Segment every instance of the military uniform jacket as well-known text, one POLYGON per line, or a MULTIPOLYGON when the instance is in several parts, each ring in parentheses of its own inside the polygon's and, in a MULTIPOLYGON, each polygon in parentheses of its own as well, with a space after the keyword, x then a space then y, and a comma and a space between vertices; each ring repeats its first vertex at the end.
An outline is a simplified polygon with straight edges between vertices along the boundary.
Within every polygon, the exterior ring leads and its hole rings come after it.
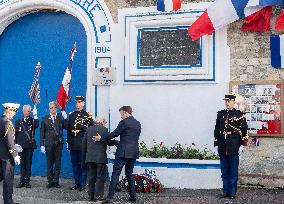
POLYGON ((248 139, 248 133, 247 128, 248 130, 246 119, 244 113, 239 110, 233 109, 231 110, 222 110, 218 112, 216 122, 214 134, 215 139, 214 142, 214 146, 218 146, 218 150, 219 154, 221 154, 228 155, 237 154, 240 146, 242 145, 242 141, 248 139))
POLYGON ((82 139, 84 136, 88 127, 94 125, 94 122, 91 114, 86 112, 87 111, 81 110, 83 111, 78 111, 72 112, 69 116, 67 128, 67 138, 68 146, 69 150, 82 150, 82 139))
POLYGON ((67 121, 63 119, 62 115, 58 113, 55 120, 54 119, 54 123, 50 114, 43 117, 41 124, 40 133, 40 145, 43 146, 49 146, 53 145, 62 144, 64 143, 63 134, 63 129, 66 129, 66 125, 67 121))
POLYGON ((112 133, 105 135, 102 136, 102 141, 104 141, 120 136, 120 140, 117 148, 115 156, 117 157, 128 158, 136 159, 139 158, 139 149, 138 142, 141 131, 141 126, 140 122, 136 120, 133 116, 124 119, 120 121, 117 127, 112 133))
POLYGON ((98 133, 98 134, 103 135, 108 133, 108 129, 101 125, 96 125, 98 124, 95 125, 88 128, 83 139, 82 143, 83 161, 85 161, 85 163, 91 162, 98 163, 107 163, 107 156, 106 152, 107 148, 107 145, 111 146, 119 144, 118 143, 118 141, 114 140, 101 141, 97 142, 92 139, 92 137, 98 133))
POLYGON ((11 159, 14 163, 14 159, 13 158, 17 156, 17 152, 15 146, 15 131, 14 127, 12 123, 7 117, 8 116, 2 115, 0 121, 0 159, 6 160, 11 159))
POLYGON ((38 119, 34 119, 31 117, 27 117, 29 118, 23 118, 16 121, 15 126, 15 138, 16 144, 18 144, 22 146, 22 148, 26 148, 33 149, 35 146, 35 138, 34 140, 35 129, 38 128, 39 124, 39 120, 38 119))

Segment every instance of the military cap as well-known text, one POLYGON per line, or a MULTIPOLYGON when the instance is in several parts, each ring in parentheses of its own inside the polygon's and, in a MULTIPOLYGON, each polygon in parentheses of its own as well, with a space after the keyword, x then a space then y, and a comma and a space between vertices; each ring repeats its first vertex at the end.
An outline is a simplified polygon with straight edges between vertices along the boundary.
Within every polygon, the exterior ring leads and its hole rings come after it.
POLYGON ((222 100, 231 100, 235 101, 236 97, 236 96, 232 94, 228 94, 224 96, 226 97, 222 100))
POLYGON ((82 96, 76 96, 75 99, 77 101, 85 101, 85 98, 82 96))
POLYGON ((6 103, 2 104, 5 109, 9 109, 16 110, 19 108, 20 104, 12 103, 6 103))

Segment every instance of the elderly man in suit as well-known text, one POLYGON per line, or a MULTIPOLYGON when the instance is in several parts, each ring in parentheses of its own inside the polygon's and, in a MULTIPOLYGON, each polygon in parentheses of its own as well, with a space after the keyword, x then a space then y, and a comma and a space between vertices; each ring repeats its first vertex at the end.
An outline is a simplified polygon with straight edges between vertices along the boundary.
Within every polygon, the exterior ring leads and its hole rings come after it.
POLYGON ((107 149, 107 145, 111 146, 118 145, 118 141, 114 140, 96 142, 91 138, 98 133, 102 135, 107 134, 109 130, 105 126, 106 122, 105 118, 101 116, 97 116, 95 120, 95 125, 88 128, 82 141, 82 153, 83 151, 82 167, 84 170, 87 166, 88 188, 89 186, 88 192, 90 201, 99 201, 103 200, 104 194, 105 173, 106 169, 107 157, 106 151, 107 149))
POLYGON ((59 178, 61 167, 62 148, 64 143, 63 134, 63 130, 66 126, 66 121, 67 115, 63 110, 61 115, 57 113, 58 105, 55 101, 51 101, 49 105, 50 114, 44 116, 41 123, 40 134, 40 138, 41 152, 45 154, 46 152, 47 160, 47 177, 48 183, 47 188, 55 187, 60 188, 59 182, 59 178))
POLYGON ((15 139, 15 130, 13 125, 11 121, 15 115, 20 105, 12 103, 3 103, 4 109, 4 113, 0 119, 0 181, 4 180, 3 181, 3 196, 4 204, 17 204, 12 200, 13 191, 14 169, 15 164, 20 165, 20 157, 18 154, 17 148, 14 141, 15 139))
POLYGON ((19 154, 21 158, 21 169, 20 167, 21 176, 20 181, 16 188, 23 188, 21 187, 31 188, 30 182, 31 172, 32 158, 34 150, 36 147, 36 142, 34 136, 35 130, 39 125, 39 121, 37 115, 37 111, 35 107, 33 110, 33 117, 30 116, 32 110, 30 105, 24 105, 23 108, 23 118, 17 120, 15 126, 15 139, 16 143, 22 147, 23 151, 19 154))
POLYGON ((122 119, 119 123, 117 127, 112 133, 103 135, 98 134, 92 138, 96 141, 106 141, 113 138, 120 136, 120 140, 115 156, 115 160, 112 173, 110 186, 109 187, 109 192, 106 200, 102 203, 112 203, 112 199, 114 195, 116 186, 119 180, 120 173, 124 165, 125 167, 125 173, 130 189, 130 197, 129 201, 135 204, 136 200, 135 183, 134 184, 133 172, 134 164, 136 160, 139 156, 139 149, 138 142, 141 131, 141 126, 140 122, 135 119, 132 115, 132 108, 129 106, 122 106, 119 110, 122 119))

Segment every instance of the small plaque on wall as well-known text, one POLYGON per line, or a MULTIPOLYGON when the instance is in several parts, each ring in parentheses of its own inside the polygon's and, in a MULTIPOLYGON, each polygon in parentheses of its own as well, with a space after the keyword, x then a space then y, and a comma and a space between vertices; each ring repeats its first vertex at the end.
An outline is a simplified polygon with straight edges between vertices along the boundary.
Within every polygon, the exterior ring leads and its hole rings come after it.
POLYGON ((177 68, 181 67, 200 66, 201 64, 201 41, 193 41, 188 37, 187 30, 188 26, 172 27, 159 28, 155 28, 149 29, 150 28, 139 29, 139 35, 137 36, 142 39, 138 39, 139 45, 138 44, 139 54, 138 58, 139 62, 139 68, 147 68, 151 67, 160 68, 167 66, 173 66, 177 68))

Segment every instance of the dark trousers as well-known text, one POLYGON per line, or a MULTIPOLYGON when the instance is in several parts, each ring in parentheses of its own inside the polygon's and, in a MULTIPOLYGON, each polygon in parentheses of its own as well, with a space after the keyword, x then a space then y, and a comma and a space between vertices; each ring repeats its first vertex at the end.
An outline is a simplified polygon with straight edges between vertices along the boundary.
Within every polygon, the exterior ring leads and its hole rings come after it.
POLYGON ((239 158, 238 154, 230 155, 224 155, 220 154, 220 160, 222 177, 223 185, 223 193, 229 196, 233 196, 236 195, 237 190, 238 172, 239 158))
POLYGON ((127 179, 130 188, 130 192, 129 194, 131 199, 136 199, 136 195, 135 186, 133 175, 133 170, 136 159, 124 158, 120 157, 116 157, 114 162, 112 176, 111 175, 111 180, 109 188, 109 192, 107 197, 108 199, 112 199, 114 195, 117 184, 118 183, 120 174, 123 167, 125 164, 125 175, 127 179))
POLYGON ((105 177, 105 173, 106 165, 103 163, 99 163, 89 162, 91 163, 87 163, 87 168, 88 186, 88 190, 89 198, 93 199, 95 197, 103 197, 104 195, 104 189, 105 177))
POLYGON ((31 172, 32 158, 34 149, 28 149, 24 148, 22 152, 19 153, 19 155, 21 158, 20 168, 21 174, 20 182, 23 183, 28 183, 30 182, 31 172))
POLYGON ((14 171, 14 161, 8 160, 0 160, 0 164, 1 170, 0 175, 2 181, 3 178, 3 196, 4 204, 12 204, 13 202, 12 196, 13 192, 14 171))
POLYGON ((74 179, 75 181, 75 185, 79 186, 80 187, 84 187, 86 184, 86 172, 83 168, 82 170, 82 151, 80 150, 70 150, 71 161, 72 165, 74 179))
POLYGON ((57 184, 59 183, 59 179, 61 167, 62 148, 62 144, 57 144, 59 145, 54 144, 46 147, 47 165, 47 179, 49 184, 57 184))

